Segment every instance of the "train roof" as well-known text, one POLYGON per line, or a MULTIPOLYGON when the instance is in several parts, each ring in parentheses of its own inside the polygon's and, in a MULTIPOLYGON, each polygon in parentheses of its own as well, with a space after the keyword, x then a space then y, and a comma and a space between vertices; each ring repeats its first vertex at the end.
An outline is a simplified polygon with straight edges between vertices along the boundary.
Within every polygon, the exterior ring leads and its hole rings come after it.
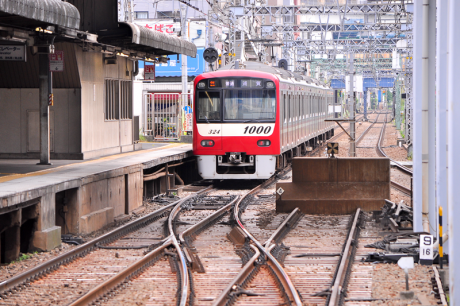
MULTIPOLYGON (((294 79, 297 81, 304 81, 309 84, 314 84, 320 86, 329 87, 321 83, 317 80, 310 77, 289 71, 282 68, 272 66, 259 62, 251 61, 247 61, 239 64, 239 70, 251 70, 269 73, 277 76, 282 79, 294 79)), ((231 70, 235 70, 234 66, 234 62, 231 63, 220 68, 216 71, 231 70)))

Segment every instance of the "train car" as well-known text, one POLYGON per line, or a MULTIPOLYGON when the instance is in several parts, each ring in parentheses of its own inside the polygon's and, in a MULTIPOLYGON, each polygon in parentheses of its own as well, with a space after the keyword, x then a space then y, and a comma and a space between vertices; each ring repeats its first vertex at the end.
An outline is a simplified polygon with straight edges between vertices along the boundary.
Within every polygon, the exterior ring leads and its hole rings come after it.
POLYGON ((197 158, 199 173, 204 179, 266 179, 273 175, 277 169, 284 167, 292 157, 305 155, 308 150, 333 136, 333 123, 323 121, 328 118, 333 118, 332 107, 327 107, 334 102, 332 90, 307 77, 292 73, 283 69, 266 65, 258 62, 247 62, 236 69, 230 65, 213 72, 204 73, 195 78, 194 87, 193 153, 197 158))

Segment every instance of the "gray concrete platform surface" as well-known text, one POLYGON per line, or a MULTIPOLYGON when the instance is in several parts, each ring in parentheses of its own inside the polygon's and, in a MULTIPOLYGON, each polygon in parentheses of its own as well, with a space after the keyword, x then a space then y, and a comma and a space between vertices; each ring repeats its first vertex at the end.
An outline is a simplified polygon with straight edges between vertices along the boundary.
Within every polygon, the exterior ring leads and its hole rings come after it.
MULTIPOLYGON (((101 158, 94 158, 96 159, 82 160, 51 160, 52 165, 37 165, 38 160, 34 159, 0 159, 0 177, 6 176, 14 174, 22 174, 45 170, 59 167, 67 165, 85 162, 93 160, 98 160, 101 158)), ((142 150, 149 150, 155 148, 163 147, 171 144, 168 143, 140 143, 142 147, 141 151, 142 150)), ((122 154, 110 155, 113 156, 124 155, 122 154)))

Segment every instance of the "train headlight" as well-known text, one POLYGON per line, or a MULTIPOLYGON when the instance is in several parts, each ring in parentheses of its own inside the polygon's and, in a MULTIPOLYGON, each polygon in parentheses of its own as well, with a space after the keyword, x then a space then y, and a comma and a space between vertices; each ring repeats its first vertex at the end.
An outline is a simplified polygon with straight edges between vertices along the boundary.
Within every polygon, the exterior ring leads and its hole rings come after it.
POLYGON ((198 88, 200 88, 201 89, 206 87, 206 83, 204 82, 199 82, 198 84, 198 88))
POLYGON ((212 140, 202 140, 201 142, 201 146, 206 147, 213 147, 214 145, 214 141, 212 140))
POLYGON ((267 82, 266 84, 266 88, 275 88, 274 82, 267 82))
POLYGON ((257 143, 258 146, 263 147, 269 147, 271 144, 270 140, 258 140, 257 143))

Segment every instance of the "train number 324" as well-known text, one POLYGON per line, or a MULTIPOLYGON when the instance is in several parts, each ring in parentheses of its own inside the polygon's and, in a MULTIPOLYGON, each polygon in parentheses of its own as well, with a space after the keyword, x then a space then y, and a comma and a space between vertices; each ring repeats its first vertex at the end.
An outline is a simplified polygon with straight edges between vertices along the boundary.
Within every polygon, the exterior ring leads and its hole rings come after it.
POLYGON ((270 133, 272 128, 271 126, 266 126, 264 129, 264 126, 246 126, 244 130, 244 134, 255 134, 253 133, 260 134, 268 134, 270 133))

